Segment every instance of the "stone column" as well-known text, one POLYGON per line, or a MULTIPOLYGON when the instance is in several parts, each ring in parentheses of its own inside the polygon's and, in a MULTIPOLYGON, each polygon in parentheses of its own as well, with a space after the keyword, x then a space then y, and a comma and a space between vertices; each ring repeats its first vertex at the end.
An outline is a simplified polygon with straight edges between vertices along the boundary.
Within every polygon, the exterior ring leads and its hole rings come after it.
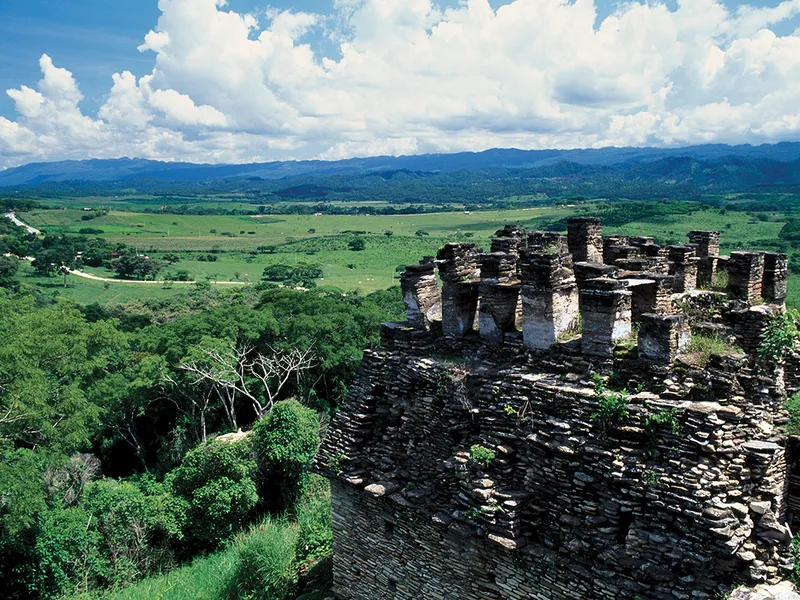
POLYGON ((479 326, 481 338, 491 344, 501 344, 504 339, 504 334, 516 330, 517 307, 520 295, 519 282, 516 275, 517 271, 517 257, 513 254, 499 252, 481 255, 481 270, 479 326))
POLYGON ((536 350, 551 348, 558 340, 559 336, 577 326, 579 311, 579 295, 572 267, 571 254, 556 252, 551 253, 537 252, 523 253, 520 269, 522 279, 521 288, 523 311, 522 321, 523 339, 526 347, 536 350))
POLYGON ((460 338, 473 329, 478 308, 480 272, 479 261, 482 252, 471 243, 451 243, 443 247, 438 253, 437 262, 442 283, 442 330, 445 337, 460 338))
POLYGON ((578 217, 568 219, 568 243, 569 249, 573 256, 573 262, 593 262, 602 264, 603 260, 603 249, 602 226, 599 218, 589 217, 578 217))
POLYGON ((583 336, 582 341, 582 351, 584 355, 612 358, 616 341, 630 336, 632 332, 631 325, 631 311, 632 293, 627 289, 628 281, 601 278, 587 281, 581 292, 581 309, 583 336))
POLYGON ((764 278, 764 270, 765 259, 763 253, 753 252, 732 252, 728 261, 728 272, 729 276, 728 293, 734 298, 745 301, 750 304, 757 304, 761 301, 762 289, 762 282, 764 278))
POLYGON ((777 253, 765 253, 764 258, 764 273, 762 281, 762 296, 767 303, 784 304, 787 296, 788 258, 787 254, 777 253))
POLYGON ((674 276, 646 273, 639 277, 629 279, 629 288, 632 293, 632 317, 635 322, 640 322, 643 315, 650 313, 665 315, 672 312, 672 305, 671 296, 673 292, 674 276))
POLYGON ((432 321, 441 319, 442 301, 435 274, 435 264, 432 257, 426 257, 417 265, 409 265, 401 276, 401 288, 406 311, 408 324, 412 327, 419 329, 428 329, 432 321))
POLYGON ((497 231, 491 243, 491 253, 502 252, 511 253, 519 256, 520 250, 525 247, 526 241, 526 232, 517 226, 513 225, 507 225, 502 229, 497 231))
POLYGON ((668 246, 668 253, 670 268, 668 273, 674 277, 674 292, 679 293, 694 291, 697 287, 698 275, 698 263, 699 261, 695 255, 695 249, 689 246, 668 246))
POLYGON ((669 275, 668 251, 660 246, 655 244, 647 244, 641 248, 643 259, 647 261, 647 273, 665 275, 669 275))
POLYGON ((641 317, 638 339, 639 358, 646 362, 662 365, 669 365, 676 359, 678 354, 689 345, 691 338, 690 328, 683 315, 668 315, 646 314, 641 317))
POLYGON ((696 246, 696 254, 700 260, 698 274, 698 284, 702 286, 707 286, 712 283, 716 275, 719 257, 720 241, 721 234, 717 231, 691 231, 688 235, 691 245, 696 246))
POLYGON ((612 265, 586 262, 581 263, 574 263, 573 267, 575 276, 579 291, 583 290, 585 282, 598 278, 616 278, 620 269, 612 265))
POLYGON ((612 236, 607 236, 603 238, 603 262, 610 265, 615 263, 616 260, 620 258, 629 258, 629 252, 633 249, 629 244, 628 238, 624 236, 614 235, 612 236))

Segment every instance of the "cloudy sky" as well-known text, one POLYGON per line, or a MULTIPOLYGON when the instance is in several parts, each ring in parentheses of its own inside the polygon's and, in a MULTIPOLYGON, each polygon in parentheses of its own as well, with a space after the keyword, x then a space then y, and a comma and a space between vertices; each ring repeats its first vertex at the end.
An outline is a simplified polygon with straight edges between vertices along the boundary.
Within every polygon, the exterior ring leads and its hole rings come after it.
POLYGON ((299 0, 257 4, 250 0, 1 0, 0 7, 0 168, 38 161, 129 156, 199 162, 233 162, 478 150, 494 147, 553 148, 647 145, 674 146, 708 142, 755 143, 800 140, 800 0, 686 0, 617 2, 605 0, 299 0))

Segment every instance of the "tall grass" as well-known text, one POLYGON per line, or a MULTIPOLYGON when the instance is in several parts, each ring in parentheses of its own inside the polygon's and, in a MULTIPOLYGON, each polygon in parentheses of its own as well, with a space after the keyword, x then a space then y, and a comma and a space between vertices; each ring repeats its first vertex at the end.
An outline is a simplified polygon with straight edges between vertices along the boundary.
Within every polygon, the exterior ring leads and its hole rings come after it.
POLYGON ((299 576, 296 553, 298 535, 297 526, 284 522, 267 518, 261 525, 238 541, 233 551, 235 555, 235 562, 228 590, 229 600, 285 600, 296 597, 299 576))
POLYGON ((711 356, 715 354, 736 353, 742 353, 741 349, 735 346, 726 340, 717 336, 693 335, 691 342, 684 352, 684 358, 698 367, 705 367, 709 363, 711 356))

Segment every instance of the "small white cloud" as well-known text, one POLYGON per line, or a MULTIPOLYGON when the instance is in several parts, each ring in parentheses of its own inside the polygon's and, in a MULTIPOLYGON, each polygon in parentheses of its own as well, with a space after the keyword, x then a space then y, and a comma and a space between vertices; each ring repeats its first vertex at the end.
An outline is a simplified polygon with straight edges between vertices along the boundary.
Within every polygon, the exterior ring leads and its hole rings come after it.
POLYGON ((168 47, 170 40, 169 33, 165 31, 161 31, 157 32, 152 30, 146 34, 144 43, 137 48, 141 53, 149 50, 157 53, 162 52, 168 47))

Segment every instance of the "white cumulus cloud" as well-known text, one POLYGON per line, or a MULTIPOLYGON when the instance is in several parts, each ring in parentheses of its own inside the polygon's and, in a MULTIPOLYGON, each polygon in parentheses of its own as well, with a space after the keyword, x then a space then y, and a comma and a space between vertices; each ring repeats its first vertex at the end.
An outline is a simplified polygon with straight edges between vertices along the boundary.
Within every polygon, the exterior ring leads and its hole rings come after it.
POLYGON ((515 0, 494 11, 487 0, 467 0, 446 8, 427 0, 336 0, 331 16, 269 9, 265 18, 231 11, 223 0, 159 0, 160 18, 138 48, 154 58, 152 72, 138 79, 128 71, 110 75, 112 87, 97 114, 84 114, 79 107, 83 97, 72 74, 45 55, 40 62, 42 78, 35 90, 24 86, 6 91, 16 103, 16 120, 0 119, 0 168, 35 160, 123 156, 214 162, 310 157, 335 158, 363 155, 479 150, 497 146, 531 148, 624 145, 674 145, 707 142, 770 142, 797 138, 800 131, 800 34, 779 34, 780 26, 800 14, 800 0, 754 3, 733 9, 720 0, 678 0, 675 9, 657 0, 625 2, 599 24, 594 0, 515 0), (338 53, 329 57, 313 41, 324 37, 338 43, 338 53))

